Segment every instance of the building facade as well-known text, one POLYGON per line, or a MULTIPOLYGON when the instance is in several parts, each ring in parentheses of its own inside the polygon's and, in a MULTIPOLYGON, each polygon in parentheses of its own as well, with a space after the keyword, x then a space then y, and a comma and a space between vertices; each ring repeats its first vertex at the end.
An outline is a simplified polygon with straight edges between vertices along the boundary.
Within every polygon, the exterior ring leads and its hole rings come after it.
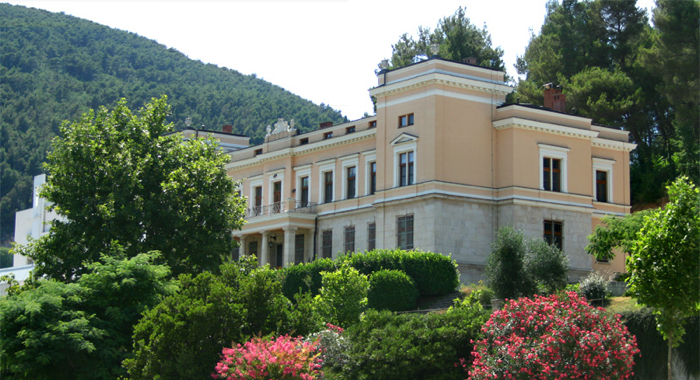
MULTIPOLYGON (((624 257, 610 263, 596 263, 584 250, 590 233, 605 215, 624 215, 630 212, 629 153, 636 145, 629 143, 627 132, 592 124, 590 119, 540 107, 504 103, 511 88, 504 83, 504 72, 435 58, 402 68, 378 73, 378 85, 369 91, 376 100, 376 116, 338 125, 322 124, 318 130, 303 134, 282 119, 270 128, 263 144, 230 152, 229 175, 240 182, 240 192, 248 199, 247 224, 233 235, 240 242, 239 254, 256 254, 260 263, 275 267, 377 248, 419 249, 449 255, 457 261, 464 283, 480 279, 498 228, 508 226, 523 230, 527 236, 540 236, 564 249, 570 260, 570 279, 575 280, 593 270, 624 272, 624 257)), ((563 110, 564 95, 549 87, 545 92, 548 107, 563 110)))

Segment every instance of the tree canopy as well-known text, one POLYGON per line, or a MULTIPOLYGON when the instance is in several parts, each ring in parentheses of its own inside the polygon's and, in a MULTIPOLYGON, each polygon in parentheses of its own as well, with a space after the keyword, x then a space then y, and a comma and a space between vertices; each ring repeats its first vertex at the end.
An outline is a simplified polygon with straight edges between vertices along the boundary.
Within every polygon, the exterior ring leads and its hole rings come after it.
POLYGON ((415 62, 422 56, 432 56, 431 49, 431 44, 439 44, 439 54, 441 58, 460 62, 466 58, 474 57, 478 65, 504 71, 505 67, 503 60, 503 50, 499 47, 493 48, 491 38, 485 26, 481 29, 474 25, 466 15, 466 8, 459 7, 453 15, 447 16, 440 20, 433 31, 428 27, 419 26, 417 39, 405 33, 400 36, 396 44, 392 45, 392 56, 390 60, 390 69, 403 67, 415 62))
POLYGON ((590 1, 564 0, 548 2, 546 19, 539 34, 532 36, 523 56, 518 57, 516 68, 524 78, 518 82, 515 96, 524 102, 543 104, 542 84, 554 82, 563 86, 563 93, 567 95, 567 112, 592 118, 594 122, 630 131, 631 140, 639 146, 632 152, 631 189, 633 203, 655 202, 663 196, 663 184, 671 181, 681 173, 697 179, 700 172, 700 155, 698 149, 700 138, 698 114, 699 95, 698 67, 700 43, 699 32, 700 7, 698 1, 658 0, 653 13, 653 26, 649 25, 646 10, 637 7, 636 0, 600 0, 590 1))
POLYGON ((49 234, 31 244, 27 253, 36 261, 38 274, 70 282, 85 271, 85 262, 94 262, 116 241, 123 246, 127 257, 153 250, 162 252, 161 262, 168 264, 174 274, 217 269, 223 256, 229 255, 233 247, 231 232, 241 226, 244 203, 234 192, 234 183, 227 175, 224 166, 229 159, 215 144, 199 139, 183 140, 179 134, 168 134, 174 126, 166 122, 169 108, 165 97, 151 100, 138 114, 133 114, 122 99, 112 112, 103 107, 96 112, 91 111, 72 123, 64 123, 60 129, 60 137, 56 137, 46 167, 49 174, 41 193, 51 204, 58 214, 67 220, 54 220, 49 234))
POLYGON ((341 122, 347 120, 339 112, 324 104, 317 105, 253 75, 244 75, 236 71, 193 60, 178 51, 132 33, 114 29, 68 15, 6 4, 0 5, 0 97, 2 104, 0 131, 0 242, 11 241, 14 231, 15 212, 31 207, 32 177, 43 172, 42 165, 50 148, 50 143, 64 120, 73 120, 89 110, 101 106, 114 107, 121 98, 127 98, 130 109, 136 109, 152 98, 168 95, 172 109, 166 120, 173 122, 176 130, 185 128, 185 119, 190 116, 194 125, 217 131, 224 125, 233 125, 233 132, 250 136, 253 144, 262 143, 266 127, 282 117, 295 120, 295 125, 303 132, 315 129, 318 124, 325 121, 341 122))
POLYGON ((669 380, 670 380, 671 349, 680 343, 684 334, 683 319, 700 312, 700 193, 697 187, 690 183, 686 177, 681 177, 668 187, 670 202, 663 208, 647 216, 627 259, 627 269, 630 274, 629 280, 630 292, 641 304, 652 307, 657 317, 657 328, 664 338, 669 341, 669 380))

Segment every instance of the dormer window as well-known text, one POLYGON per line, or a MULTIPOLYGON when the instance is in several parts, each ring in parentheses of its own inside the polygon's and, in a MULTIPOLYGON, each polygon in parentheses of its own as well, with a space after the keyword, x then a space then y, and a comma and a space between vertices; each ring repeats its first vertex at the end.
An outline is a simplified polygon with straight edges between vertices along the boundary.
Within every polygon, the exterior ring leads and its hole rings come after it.
POLYGON ((263 153, 263 149, 261 147, 260 149, 256 149, 254 152, 254 155, 257 156, 262 154, 263 153))
POLYGON ((333 132, 326 132, 326 134, 325 132, 323 136, 325 141, 326 138, 327 139, 329 139, 333 137, 333 132))
POLYGON ((354 133, 355 131, 355 126, 351 126, 346 128, 346 134, 354 133))
POLYGON ((414 115, 413 113, 405 115, 399 116, 399 121, 398 126, 399 128, 409 126, 414 124, 414 115))

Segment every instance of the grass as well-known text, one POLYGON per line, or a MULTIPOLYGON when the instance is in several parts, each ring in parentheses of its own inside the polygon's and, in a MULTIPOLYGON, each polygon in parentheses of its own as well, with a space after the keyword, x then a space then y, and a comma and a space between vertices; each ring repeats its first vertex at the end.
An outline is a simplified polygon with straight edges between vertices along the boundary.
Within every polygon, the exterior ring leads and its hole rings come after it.
POLYGON ((609 302, 605 307, 606 310, 612 313, 618 314, 627 311, 632 311, 641 309, 642 307, 637 304, 636 300, 630 297, 610 297, 609 302))

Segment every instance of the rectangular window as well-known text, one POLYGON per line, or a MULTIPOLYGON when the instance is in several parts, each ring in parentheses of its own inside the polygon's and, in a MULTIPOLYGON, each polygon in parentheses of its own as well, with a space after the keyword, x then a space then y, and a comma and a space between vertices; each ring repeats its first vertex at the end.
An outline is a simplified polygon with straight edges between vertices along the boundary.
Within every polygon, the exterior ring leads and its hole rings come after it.
POLYGON ((608 202, 607 190, 608 186, 607 173, 606 171, 601 171, 597 170, 596 173, 596 200, 599 202, 608 202))
POLYGON ((327 139, 329 139, 333 137, 333 132, 326 132, 326 134, 325 132, 323 136, 325 141, 326 138, 327 139))
POLYGON ((255 195, 254 204, 253 215, 261 215, 262 213, 263 196, 262 195, 262 186, 258 186, 254 188, 255 195))
POLYGON ((296 235, 295 236, 295 263, 298 264, 303 262, 304 260, 304 248, 305 236, 302 234, 298 234, 296 235))
POLYGON ((376 127, 377 122, 376 121, 373 121, 369 122, 369 127, 368 127, 369 129, 373 128, 377 128, 376 127))
POLYGON ((376 249, 376 223, 369 223, 368 226, 368 247, 367 249, 371 251, 372 250, 376 249))
POLYGON ((282 181, 278 181, 273 183, 273 200, 272 211, 273 213, 277 213, 281 212, 282 200, 282 181))
POLYGON ((399 154, 399 186, 403 186, 412 185, 414 182, 414 152, 407 152, 399 154))
POLYGON ((346 134, 354 133, 355 131, 355 126, 351 126, 346 128, 346 134))
POLYGON ((256 156, 261 154, 263 153, 263 149, 261 148, 262 149, 257 149, 254 151, 254 155, 256 156))
POLYGON ((375 193, 376 191, 376 179, 377 171, 376 162, 372 162, 371 164, 370 162, 370 174, 369 193, 370 195, 375 193))
POLYGON ((324 203, 329 203, 333 201, 333 173, 334 172, 330 171, 324 173, 324 203))
POLYGON ((309 204, 309 178, 308 176, 306 177, 302 177, 301 180, 301 203, 300 207, 307 207, 309 204))
POLYGON ((399 116, 399 128, 409 126, 414 124, 414 115, 412 114, 407 114, 409 115, 405 115, 399 116))
POLYGON ((232 251, 231 258, 234 261, 238 261, 240 258, 240 249, 237 245, 232 251))
POLYGON ((548 244, 553 245, 563 251, 563 222, 554 221, 548 220, 544 220, 544 235, 543 237, 548 244))
POLYGON ((307 138, 303 138, 301 139, 300 140, 300 145, 305 145, 309 143, 309 139, 307 138))
POLYGON ((248 253, 249 255, 257 257, 258 255, 258 243, 257 241, 253 241, 249 243, 249 248, 248 253))
POLYGON ((409 215, 405 216, 397 217, 397 247, 401 249, 408 250, 413 249, 413 238, 414 224, 413 226, 414 219, 413 215, 409 215))
POLYGON ((354 167, 349 167, 345 170, 347 170, 347 180, 346 199, 351 199, 355 197, 356 179, 356 167, 352 166, 354 167))
POLYGON ((352 252, 351 253, 355 251, 355 227, 353 226, 348 226, 344 228, 344 251, 345 253, 350 252, 352 252))
POLYGON ((543 186, 544 190, 549 191, 561 192, 561 160, 553 158, 545 157, 543 160, 543 186))
POLYGON ((322 232, 322 242, 321 246, 322 252, 322 258, 332 258, 332 230, 326 230, 322 232))

